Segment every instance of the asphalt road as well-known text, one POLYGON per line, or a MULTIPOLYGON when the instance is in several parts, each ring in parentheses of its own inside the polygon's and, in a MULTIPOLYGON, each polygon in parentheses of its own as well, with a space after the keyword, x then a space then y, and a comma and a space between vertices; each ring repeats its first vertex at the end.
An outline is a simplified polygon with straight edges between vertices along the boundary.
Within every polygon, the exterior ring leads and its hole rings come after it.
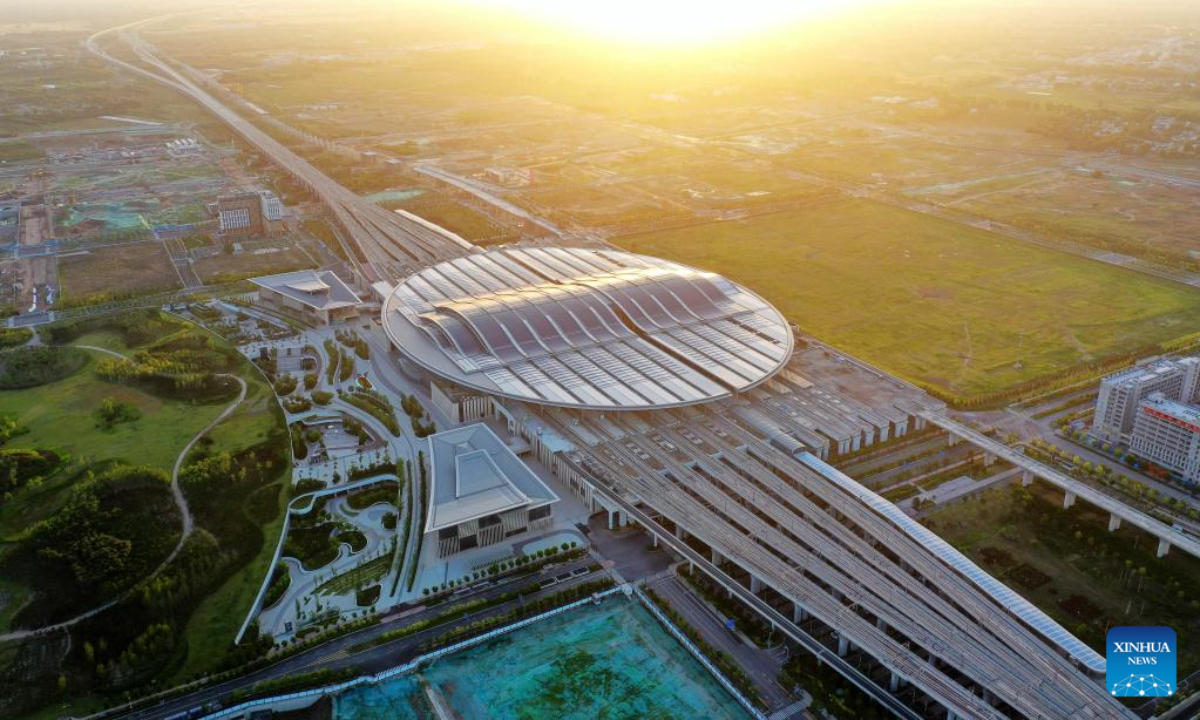
MULTIPOLYGON (((535 575, 503 581, 484 591, 461 595, 445 603, 402 617, 398 614, 384 615, 381 623, 340 637, 251 673, 162 703, 150 708, 119 714, 114 717, 158 720, 206 704, 228 705, 232 691, 251 687, 260 681, 326 668, 334 670, 357 669, 366 674, 375 673, 408 661, 417 655, 420 644, 456 626, 511 611, 520 601, 514 600, 459 619, 361 652, 351 653, 350 648, 372 640, 385 633, 423 619, 433 619, 452 605, 469 600, 494 598, 504 593, 536 581, 586 567, 596 561, 586 556, 578 560, 544 569, 535 575)), ((529 596, 530 601, 600 577, 602 573, 591 573, 546 588, 529 596)))
POLYGON ((747 643, 725 626, 724 620, 677 576, 673 574, 654 581, 648 584, 676 610, 713 646, 730 654, 741 668, 751 677, 763 698, 771 708, 782 708, 795 701, 791 694, 777 683, 777 677, 783 662, 782 646, 773 651, 761 649, 747 643))

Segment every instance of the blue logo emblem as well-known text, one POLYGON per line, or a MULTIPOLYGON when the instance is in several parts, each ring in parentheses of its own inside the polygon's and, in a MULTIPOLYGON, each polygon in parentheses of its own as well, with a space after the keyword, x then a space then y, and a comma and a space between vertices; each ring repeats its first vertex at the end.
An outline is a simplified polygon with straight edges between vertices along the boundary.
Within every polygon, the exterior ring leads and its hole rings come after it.
POLYGON ((1106 641, 1106 684, 1111 695, 1119 697, 1162 697, 1172 695, 1176 688, 1176 634, 1173 629, 1163 626, 1117 626, 1108 631, 1106 641))

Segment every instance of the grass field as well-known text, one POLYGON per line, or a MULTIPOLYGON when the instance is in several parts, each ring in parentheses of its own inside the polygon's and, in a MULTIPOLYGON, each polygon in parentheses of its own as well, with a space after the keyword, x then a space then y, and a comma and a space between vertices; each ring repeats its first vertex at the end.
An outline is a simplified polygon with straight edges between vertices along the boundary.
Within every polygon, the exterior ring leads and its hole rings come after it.
MULTIPOLYGON (((25 390, 0 393, 0 414, 14 417, 31 431, 9 441, 6 447, 49 448, 68 453, 75 463, 93 463, 105 460, 119 460, 136 465, 149 465, 170 472, 177 456, 189 439, 220 413, 224 405, 196 405, 157 398, 136 388, 107 382, 96 377, 88 365, 74 374, 60 381, 25 390), (111 398, 137 406, 142 417, 134 422, 120 424, 109 430, 98 429, 93 414, 105 398, 111 398)), ((14 502, 0 505, 0 537, 8 538, 54 511, 64 497, 63 491, 69 484, 69 473, 61 472, 40 487, 23 489, 14 502)))
POLYGON ((34 160, 39 160, 45 157, 45 153, 37 146, 21 140, 12 140, 0 143, 0 163, 6 164, 12 162, 18 162, 34 160))
MULTIPOLYGON (((278 492, 278 506, 275 519, 262 526, 264 540, 261 551, 243 568, 202 601, 188 621, 184 630, 188 651, 185 661, 170 680, 180 683, 196 673, 209 670, 232 642, 252 605, 262 582, 270 568, 277 541, 281 533, 289 492, 278 492)), ((278 484, 267 487, 279 489, 278 484)))
POLYGON ((614 238, 615 243, 630 250, 669 258, 721 273, 758 291, 805 331, 899 375, 962 396, 982 395, 1077 364, 1186 335, 1200 323, 1200 292, 1104 264, 1011 241, 997 235, 873 201, 853 199, 741 220, 614 238))
POLYGON ((284 272, 313 266, 313 260, 297 247, 282 248, 277 252, 257 254, 245 253, 237 255, 221 254, 197 260, 194 264, 195 271, 206 284, 217 284, 251 276, 284 272))
MULTIPOLYGON (((202 601, 185 625, 184 634, 188 649, 186 660, 172 678, 178 681, 210 668, 221 657, 236 635, 254 600, 264 578, 270 569, 275 547, 281 532, 290 492, 287 487, 290 477, 289 468, 280 468, 284 480, 259 489, 257 493, 275 493, 275 513, 269 521, 263 522, 248 511, 249 501, 243 503, 242 507, 231 507, 229 512, 241 512, 260 524, 263 535, 263 542, 257 554, 242 568, 202 601)), ((262 442, 276 423, 282 424, 282 416, 274 395, 260 374, 248 363, 244 363, 240 374, 248 383, 247 395, 241 406, 209 434, 214 450, 234 453, 262 442)))
POLYGON ((180 279, 165 250, 157 242, 97 249, 89 252, 61 257, 58 264, 64 300, 71 304, 147 294, 180 288, 180 279))

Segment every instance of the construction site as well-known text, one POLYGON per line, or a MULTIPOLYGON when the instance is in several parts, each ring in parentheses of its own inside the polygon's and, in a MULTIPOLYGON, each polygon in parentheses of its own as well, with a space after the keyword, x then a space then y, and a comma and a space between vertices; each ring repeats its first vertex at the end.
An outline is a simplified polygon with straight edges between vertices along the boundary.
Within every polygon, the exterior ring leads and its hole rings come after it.
POLYGON ((30 315, 33 322, 48 311, 221 284, 264 273, 321 265, 336 259, 324 254, 302 230, 299 217, 285 217, 284 205, 269 188, 271 179, 248 175, 236 148, 212 144, 188 126, 131 118, 110 118, 106 128, 49 133, 19 142, 37 147, 40 156, 0 165, 0 188, 5 188, 0 206, 0 302, 10 315, 30 315))

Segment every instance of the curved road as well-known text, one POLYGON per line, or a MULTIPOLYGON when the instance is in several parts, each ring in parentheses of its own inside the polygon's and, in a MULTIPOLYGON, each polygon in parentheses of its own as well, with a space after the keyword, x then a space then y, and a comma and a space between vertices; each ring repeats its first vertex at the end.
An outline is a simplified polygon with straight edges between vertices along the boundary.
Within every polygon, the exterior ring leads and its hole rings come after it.
POLYGON ((131 44, 139 59, 152 67, 154 71, 112 56, 97 44, 106 35, 126 31, 171 17, 167 15, 135 22, 97 32, 83 43, 88 51, 116 67, 133 72, 183 94, 199 104, 223 122, 281 168, 308 187, 331 211, 339 227, 344 230, 368 262, 359 267, 372 281, 384 278, 401 277, 424 265, 476 251, 475 246, 453 233, 429 222, 420 222, 386 210, 359 196, 327 175, 232 109, 196 82, 219 88, 215 83, 188 66, 178 63, 178 70, 156 55, 149 44, 135 39, 131 44))
MULTIPOLYGON (((134 583, 117 597, 67 620, 39 628, 15 631, 0 635, 0 641, 17 640, 38 634, 64 629, 96 615, 114 606, 129 596, 140 584, 157 576, 175 559, 184 546, 194 527, 194 521, 179 482, 179 475, 185 460, 195 443, 223 421, 242 404, 249 388, 242 378, 231 374, 221 374, 220 377, 231 377, 240 384, 239 396, 222 413, 194 436, 178 456, 172 471, 171 488, 175 504, 180 510, 182 521, 182 531, 177 543, 169 554, 153 571, 140 581, 134 583)), ((122 359, 129 359, 120 353, 106 348, 87 345, 76 345, 80 348, 110 355, 122 359)))

